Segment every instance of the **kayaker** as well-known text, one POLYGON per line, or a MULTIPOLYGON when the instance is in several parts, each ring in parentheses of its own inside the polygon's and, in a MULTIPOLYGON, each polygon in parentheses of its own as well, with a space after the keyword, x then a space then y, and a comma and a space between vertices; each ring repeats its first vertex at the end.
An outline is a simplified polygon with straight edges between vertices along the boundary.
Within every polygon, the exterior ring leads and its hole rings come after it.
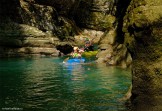
POLYGON ((93 46, 92 41, 90 41, 87 37, 85 41, 84 51, 93 51, 93 46))
POLYGON ((84 50, 77 48, 79 47, 75 47, 74 46, 73 51, 71 55, 73 58, 81 58, 82 56, 82 52, 83 54, 84 50))
MULTIPOLYGON (((86 61, 82 58, 82 54, 84 51, 84 49, 80 49, 77 47, 73 47, 73 51, 70 55, 74 58, 80 58, 77 60, 86 61)), ((65 59, 64 59, 63 63, 65 63, 70 60, 69 57, 65 59)), ((72 58, 71 60, 73 60, 72 58)))

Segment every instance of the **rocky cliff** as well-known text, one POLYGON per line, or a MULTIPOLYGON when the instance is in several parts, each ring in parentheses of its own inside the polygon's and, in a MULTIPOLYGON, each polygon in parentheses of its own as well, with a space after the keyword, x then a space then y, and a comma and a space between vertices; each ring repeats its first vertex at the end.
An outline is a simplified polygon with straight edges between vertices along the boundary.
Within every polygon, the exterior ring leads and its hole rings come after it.
POLYGON ((162 0, 132 0, 127 10, 127 12, 124 18, 123 31, 124 31, 125 39, 125 43, 129 50, 130 50, 133 60, 132 72, 133 78, 132 85, 133 83, 132 95, 131 99, 134 106, 133 110, 140 111, 161 111, 162 109, 162 92, 161 94, 162 88, 161 82, 162 80, 162 10, 162 0))
MULTIPOLYGON (((72 7, 75 3, 75 1, 73 5, 73 1, 54 1, 50 0, 46 1, 32 0, 14 0, 8 1, 2 0, 1 3, 0 11, 1 14, 0 19, 1 17, 1 21, 0 30, 1 28, 0 37, 1 41, 0 45, 0 49, 1 53, 0 56, 16 56, 37 55, 46 55, 59 56, 59 51, 55 48, 58 46, 65 46, 70 47, 70 52, 71 50, 71 45, 75 45, 73 38, 73 36, 79 32, 77 27, 73 21, 74 20, 68 18, 68 15, 72 7), (68 38, 68 43, 67 41, 68 38)), ((64 51, 66 52, 64 53, 70 53, 68 52, 64 51)))

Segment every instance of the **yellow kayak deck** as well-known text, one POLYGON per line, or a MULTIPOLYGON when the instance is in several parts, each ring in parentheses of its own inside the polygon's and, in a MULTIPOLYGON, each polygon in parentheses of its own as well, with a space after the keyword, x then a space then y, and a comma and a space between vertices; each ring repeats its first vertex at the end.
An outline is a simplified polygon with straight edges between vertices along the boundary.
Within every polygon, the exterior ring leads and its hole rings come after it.
POLYGON ((99 52, 97 51, 85 51, 87 52, 83 52, 82 55, 84 57, 92 57, 97 56, 95 55, 99 52))

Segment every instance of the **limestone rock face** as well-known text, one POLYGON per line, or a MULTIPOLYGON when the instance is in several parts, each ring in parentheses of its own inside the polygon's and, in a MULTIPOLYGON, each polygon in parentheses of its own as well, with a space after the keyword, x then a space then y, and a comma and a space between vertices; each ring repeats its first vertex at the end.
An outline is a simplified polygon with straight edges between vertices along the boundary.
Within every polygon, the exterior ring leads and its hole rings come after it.
MULTIPOLYGON (((67 16, 72 15, 75 10, 78 6, 78 5, 80 2, 80 0, 34 0, 35 2, 36 3, 48 6, 50 6, 54 7, 59 15, 62 15, 67 16)), ((29 1, 31 0, 27 0, 29 1)))
MULTIPOLYGON (((69 13, 68 12, 68 7, 71 7, 71 3, 74 1, 69 2, 69 0, 66 1, 66 3, 62 1, 55 1, 51 2, 52 0, 43 1, 35 0, 13 0, 9 1, 4 0, 0 1, 0 17, 1 21, 0 26, 0 37, 1 43, 0 41, 1 54, 0 56, 19 56, 27 54, 42 54, 56 56, 54 55, 59 55, 58 51, 54 50, 51 49, 55 49, 57 45, 64 44, 70 44, 67 42, 61 41, 59 40, 64 40, 64 39, 73 37, 73 36, 77 31, 77 27, 73 21, 64 16, 69 13), (59 10, 59 5, 63 5, 60 8, 63 6, 67 6, 67 2, 70 5, 67 7, 65 7, 61 10, 59 10), (18 51, 23 49, 23 48, 27 49, 26 48, 31 50, 32 46, 33 47, 32 51, 23 50, 25 51, 18 51), (52 50, 46 50, 46 48, 52 48, 50 49, 52 50), (66 14, 63 14, 64 11, 66 11, 66 14), (43 52, 42 48, 45 48, 43 52), (38 49, 42 49, 39 52, 38 49), (36 50, 33 48, 37 48, 37 50, 36 50), (53 3, 53 5, 50 4, 53 3), (19 54, 22 53, 24 54, 19 54)), ((72 45, 73 43, 74 42, 70 43, 72 45)))
POLYGON ((47 37, 47 34, 38 29, 38 28, 27 25, 14 23, 15 22, 9 22, 9 24, 2 25, 0 28, 1 28, 0 35, 0 57, 20 56, 33 55, 43 55, 54 56, 58 56, 59 54, 59 53, 54 46, 59 43, 58 42, 59 40, 53 37, 47 37))
POLYGON ((127 10, 127 12, 124 18, 124 24, 123 30, 125 34, 125 43, 126 45, 129 49, 133 58, 133 67, 132 65, 133 79, 132 98, 132 102, 136 111, 161 111, 162 109, 162 92, 161 94, 162 88, 161 82, 162 80, 162 48, 162 0, 132 0, 127 10))
POLYGON ((100 51, 98 52, 97 57, 98 58, 97 62, 100 63, 106 63, 107 65, 114 66, 120 66, 124 68, 130 67, 132 62, 132 60, 131 56, 126 47, 124 44, 119 44, 117 41, 116 43, 117 31, 115 28, 113 28, 104 33, 99 42, 99 46, 98 46, 100 51))
POLYGON ((108 28, 112 27, 112 26, 116 19, 115 16, 116 7, 115 2, 114 0, 109 1, 105 0, 88 0, 90 1, 85 0, 81 0, 79 5, 77 9, 78 10, 76 11, 80 13, 77 13, 76 12, 75 19, 78 25, 80 25, 80 26, 89 28, 99 30, 104 30, 108 28))
MULTIPOLYGON (((57 8, 57 11, 55 7, 56 6, 57 6, 56 0, 55 2, 51 0, 44 1, 32 0, 34 1, 27 0, 29 1, 23 0, 21 0, 20 3, 20 10, 19 12, 21 16, 23 23, 26 24, 36 27, 44 32, 48 33, 49 34, 58 36, 60 39, 64 39, 69 36, 72 36, 77 32, 75 28, 76 28, 75 24, 69 19, 67 18, 69 17, 63 17, 67 14, 59 14, 60 13, 57 8)), ((60 7, 64 7, 64 8, 60 10, 61 11, 66 11, 68 14, 68 12, 65 7, 65 4, 60 4, 64 2, 61 1, 57 3, 61 5, 60 7)))
POLYGON ((56 13, 55 9, 50 6, 46 6, 37 4, 31 4, 31 2, 27 2, 23 0, 21 0, 20 3, 21 8, 20 12, 22 19, 23 23, 32 26, 39 28, 39 29, 45 31, 43 32, 50 31, 54 30, 55 25, 54 23, 54 19, 52 18, 56 17, 56 13))

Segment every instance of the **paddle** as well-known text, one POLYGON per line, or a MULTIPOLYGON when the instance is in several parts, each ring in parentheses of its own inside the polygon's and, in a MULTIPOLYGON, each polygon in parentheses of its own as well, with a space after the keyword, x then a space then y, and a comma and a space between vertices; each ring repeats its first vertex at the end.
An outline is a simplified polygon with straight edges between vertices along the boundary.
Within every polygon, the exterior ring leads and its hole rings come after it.
POLYGON ((69 60, 69 57, 68 57, 64 59, 63 63, 64 63, 68 62, 66 61, 69 60))

